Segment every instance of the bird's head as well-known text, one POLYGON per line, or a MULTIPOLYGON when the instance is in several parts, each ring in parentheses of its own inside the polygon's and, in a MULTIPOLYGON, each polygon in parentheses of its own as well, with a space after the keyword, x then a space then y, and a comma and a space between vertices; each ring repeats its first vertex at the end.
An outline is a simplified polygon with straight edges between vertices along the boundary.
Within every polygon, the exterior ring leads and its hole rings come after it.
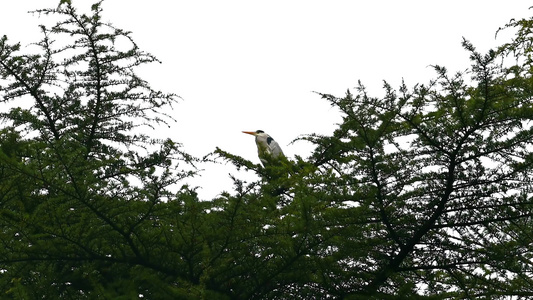
POLYGON ((243 133, 252 135, 257 137, 258 136, 267 136, 267 135, 264 131, 260 130, 256 130, 258 131, 242 131, 243 133))

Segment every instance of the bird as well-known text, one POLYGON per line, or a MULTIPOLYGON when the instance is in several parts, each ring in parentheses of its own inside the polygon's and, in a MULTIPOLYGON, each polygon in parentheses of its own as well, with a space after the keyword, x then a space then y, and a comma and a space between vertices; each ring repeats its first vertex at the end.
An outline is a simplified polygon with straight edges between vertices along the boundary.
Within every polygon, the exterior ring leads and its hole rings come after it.
POLYGON ((280 146, 270 135, 261 130, 256 131, 242 131, 243 133, 248 134, 255 136, 255 140, 258 150, 258 155, 260 160, 265 167, 275 159, 276 160, 284 156, 280 146))

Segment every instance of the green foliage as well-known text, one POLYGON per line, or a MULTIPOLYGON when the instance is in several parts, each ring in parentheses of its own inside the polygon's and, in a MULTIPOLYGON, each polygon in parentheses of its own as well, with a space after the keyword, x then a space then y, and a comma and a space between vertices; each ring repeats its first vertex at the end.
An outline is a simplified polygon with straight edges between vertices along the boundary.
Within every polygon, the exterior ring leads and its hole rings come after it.
MULTIPOLYGON (((434 66, 437 76, 435 80, 409 88, 403 83, 397 91, 385 82, 385 97, 371 97, 360 82, 354 93, 349 91, 341 98, 325 94, 320 95, 341 111, 343 120, 332 136, 311 135, 301 138, 315 144, 316 148, 309 162, 288 162, 284 165, 263 168, 220 150, 216 153, 224 158, 261 176, 260 182, 250 184, 249 196, 254 195, 254 204, 265 202, 264 208, 275 206, 278 214, 273 220, 269 218, 267 231, 284 228, 294 232, 287 241, 280 237, 277 242, 286 251, 276 253, 291 265, 272 259, 273 268, 266 271, 274 276, 276 284, 246 297, 266 299, 279 298, 416 299, 491 299, 512 296, 519 298, 533 295, 529 279, 531 250, 529 246, 531 212, 532 122, 530 47, 523 45, 531 42, 531 21, 510 22, 509 27, 518 27, 518 36, 514 41, 484 55, 477 52, 473 45, 465 40, 462 45, 470 55, 472 66, 467 72, 450 75, 444 67, 434 66), (281 187, 284 193, 274 193, 281 187)), ((265 240, 256 244, 267 245, 265 240)))
POLYGON ((92 6, 91 15, 79 14, 68 0, 55 9, 37 11, 42 14, 56 14, 64 19, 52 27, 41 26, 44 39, 33 46, 39 54, 23 54, 18 44, 11 45, 5 35, 0 42, 0 73, 5 83, 0 90, 1 103, 21 101, 28 105, 14 107, 2 115, 5 126, 0 135, 0 167, 2 176, 0 221, 1 225, 0 239, 2 243, 0 289, 15 298, 77 299, 88 298, 135 298, 140 294, 159 298, 159 294, 172 296, 177 291, 169 285, 161 288, 161 282, 176 274, 170 266, 159 262, 155 254, 161 251, 161 236, 169 227, 157 225, 162 214, 166 214, 167 201, 176 197, 170 188, 193 173, 177 168, 179 161, 189 165, 194 160, 179 149, 179 145, 171 141, 152 140, 138 129, 144 126, 152 127, 160 123, 165 124, 172 119, 163 113, 165 108, 176 102, 177 96, 153 90, 133 72, 138 65, 157 61, 154 57, 139 50, 131 40, 128 33, 101 22, 100 2, 92 6))
POLYGON ((138 49, 128 33, 101 21, 101 1, 92 5, 90 14, 79 14, 69 1, 61 1, 56 9, 39 10, 39 14, 60 16, 62 21, 50 27, 42 26, 43 39, 31 47, 37 54, 26 54, 4 36, 0 41, 0 102, 10 108, 2 115, 3 125, 0 131, 0 293, 8 299, 135 299, 141 296, 146 299, 481 299, 526 298, 532 296, 531 201, 532 140, 531 20, 512 21, 505 27, 518 29, 516 39, 483 56, 470 43, 462 41, 473 63, 467 72, 450 75, 444 67, 435 66, 436 79, 410 88, 403 84, 396 90, 384 82, 384 97, 370 97, 361 83, 343 97, 319 94, 342 114, 343 119, 331 136, 311 135, 300 138, 316 145, 311 158, 282 159, 265 167, 217 148, 205 161, 225 160, 238 168, 258 175, 259 179, 249 183, 232 175, 234 187, 211 201, 200 201, 194 187, 180 186, 180 180, 193 175, 196 159, 189 156, 172 140, 154 140, 142 131, 173 121, 165 112, 179 97, 154 90, 134 72, 138 66, 157 61, 155 57, 138 49))

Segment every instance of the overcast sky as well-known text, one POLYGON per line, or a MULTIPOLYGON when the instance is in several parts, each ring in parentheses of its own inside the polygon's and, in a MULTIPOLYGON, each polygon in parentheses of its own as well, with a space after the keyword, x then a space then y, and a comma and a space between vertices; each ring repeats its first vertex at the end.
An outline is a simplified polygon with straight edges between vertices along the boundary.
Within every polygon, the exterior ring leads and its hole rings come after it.
MULTIPOLYGON (((178 121, 169 129, 161 129, 160 133, 184 144, 184 150, 196 156, 203 156, 217 147, 259 163, 253 137, 241 133, 242 130, 263 130, 275 137, 289 158, 296 154, 307 157, 312 147, 302 142, 289 145, 290 141, 303 134, 315 133, 330 134, 340 115, 313 91, 341 96, 360 79, 374 95, 380 95, 383 79, 397 87, 403 78, 409 86, 427 82, 435 76, 429 65, 442 65, 455 72, 468 68, 468 54, 460 47, 463 36, 483 52, 504 42, 510 36, 502 35, 495 39, 495 31, 513 18, 529 17, 531 1, 461 0, 436 1, 422 0, 344 1, 286 0, 255 1, 249 0, 174 1, 108 0, 103 3, 103 19, 120 28, 133 32, 133 38, 142 49, 155 55, 163 62, 143 68, 140 75, 158 89, 180 95, 183 99, 173 113, 178 121)), ((37 24, 46 23, 46 17, 31 16, 27 11, 39 8, 56 7, 60 0, 24 0, 7 2, 0 11, 0 35, 6 34, 11 40, 27 44, 40 38, 37 24)), ((201 198, 210 199, 224 189, 231 189, 227 174, 234 170, 227 165, 205 165, 206 172, 193 183, 204 187, 200 192, 201 198)), ((86 0, 71 0, 85 12, 93 2, 86 0)))

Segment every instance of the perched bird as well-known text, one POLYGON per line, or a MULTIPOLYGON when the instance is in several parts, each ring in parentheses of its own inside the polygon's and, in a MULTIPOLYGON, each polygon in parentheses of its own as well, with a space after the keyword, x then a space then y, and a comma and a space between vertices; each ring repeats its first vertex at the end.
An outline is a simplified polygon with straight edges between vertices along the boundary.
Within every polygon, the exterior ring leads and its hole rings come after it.
POLYGON ((277 159, 281 156, 283 156, 283 153, 278 143, 268 134, 261 130, 254 131, 256 132, 248 131, 243 131, 243 133, 249 134, 255 136, 255 140, 258 150, 258 155, 261 161, 264 166, 268 165, 273 159, 277 159))

